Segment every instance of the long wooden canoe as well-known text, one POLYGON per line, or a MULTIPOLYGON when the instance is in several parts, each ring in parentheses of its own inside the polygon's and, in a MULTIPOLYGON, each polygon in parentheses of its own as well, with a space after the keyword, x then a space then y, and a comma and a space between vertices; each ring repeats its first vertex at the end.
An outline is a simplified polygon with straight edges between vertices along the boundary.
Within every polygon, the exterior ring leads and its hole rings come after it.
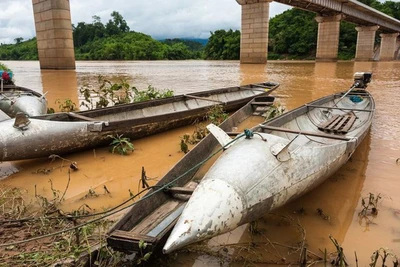
POLYGON ((169 253, 192 243, 207 239, 232 230, 241 225, 256 220, 265 214, 306 193, 320 184, 342 166, 351 156, 368 132, 374 115, 375 105, 372 95, 364 89, 371 79, 371 73, 356 73, 354 85, 346 92, 333 94, 316 100, 259 125, 248 131, 245 138, 240 138, 223 153, 209 170, 194 191, 166 243, 162 252, 169 253))
POLYGON ((47 101, 44 95, 40 93, 30 89, 24 87, 13 85, 6 85, 0 84, 0 110, 2 111, 10 117, 15 117, 18 112, 21 112, 29 116, 37 116, 42 115, 47 113, 47 101))
POLYGON ((123 135, 132 139, 139 138, 189 124, 204 117, 211 107, 217 104, 222 105, 225 111, 230 112, 238 109, 256 96, 267 95, 277 88, 278 84, 266 83, 261 83, 235 87, 231 87, 201 92, 182 95, 167 98, 114 106, 105 108, 79 112, 65 112, 32 117, 17 115, 15 119, 7 120, 0 122, 0 161, 5 161, 44 157, 54 154, 58 155, 109 144, 112 140, 109 136, 123 135))
MULTIPOLYGON (((139 244, 140 241, 144 241, 148 244, 146 250, 154 250, 160 244, 164 243, 168 234, 182 211, 184 206, 197 183, 195 181, 198 175, 198 171, 202 164, 218 147, 218 142, 212 135, 208 135, 184 156, 155 186, 124 215, 122 219, 117 222, 108 233, 107 244, 117 250, 132 253, 140 251, 139 244), (167 185, 169 190, 156 190, 167 185)), ((232 131, 242 122, 254 114, 261 115, 258 111, 273 104, 274 97, 268 96, 257 97, 237 111, 219 126, 226 131, 232 131)))

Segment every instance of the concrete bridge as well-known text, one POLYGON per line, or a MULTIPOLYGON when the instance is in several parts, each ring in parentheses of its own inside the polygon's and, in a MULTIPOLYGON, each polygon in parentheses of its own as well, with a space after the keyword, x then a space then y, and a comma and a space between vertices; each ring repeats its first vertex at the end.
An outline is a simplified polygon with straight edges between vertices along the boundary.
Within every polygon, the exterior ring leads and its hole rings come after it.
MULTIPOLYGON (((318 22, 318 33, 316 59, 318 61, 333 61, 337 60, 339 37, 340 21, 344 20, 355 24, 358 35, 355 60, 373 60, 374 52, 374 43, 377 30, 379 29, 381 39, 380 56, 379 60, 393 60, 397 58, 399 53, 397 40, 400 32, 400 21, 359 2, 354 0, 276 0, 274 1, 317 13, 316 21, 318 22)), ((268 47, 268 33, 269 5, 272 0, 236 0, 242 7, 241 48, 241 63, 265 63, 267 59, 268 47)))
MULTIPOLYGON (((274 0, 281 3, 317 13, 318 35, 316 61, 337 61, 339 38, 339 28, 341 19, 355 24, 358 32, 356 60, 374 60, 374 44, 376 32, 380 30, 381 43, 379 60, 394 60, 400 57, 400 42, 398 38, 400 31, 400 21, 393 18, 354 0, 274 0)), ((69 0, 32 0, 33 6, 40 67, 44 69, 75 69, 75 61, 69 0)), ((266 63, 268 50, 268 35, 269 5, 272 0, 236 0, 242 7, 241 47, 240 58, 242 63, 266 63)))

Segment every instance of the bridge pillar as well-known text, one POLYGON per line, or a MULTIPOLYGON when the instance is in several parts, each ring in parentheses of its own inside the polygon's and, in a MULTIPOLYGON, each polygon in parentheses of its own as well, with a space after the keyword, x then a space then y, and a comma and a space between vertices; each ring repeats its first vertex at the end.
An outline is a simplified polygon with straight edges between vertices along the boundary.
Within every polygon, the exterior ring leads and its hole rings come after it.
POLYGON ((340 26, 340 22, 344 15, 340 14, 334 16, 326 17, 318 16, 315 18, 318 23, 318 33, 317 44, 316 61, 335 61, 337 60, 339 40, 340 26))
POLYGON ((241 63, 250 63, 263 64, 267 62, 268 48, 268 30, 269 8, 269 4, 273 0, 235 0, 242 6, 241 31, 241 37, 240 60, 241 63))
POLYGON ((75 69, 75 60, 70 9, 69 0, 32 0, 34 14, 39 60, 41 69, 75 69))
POLYGON ((399 35, 399 33, 383 34, 384 33, 380 34, 381 40, 380 54, 380 58, 379 60, 387 61, 391 61, 395 59, 395 53, 397 48, 396 46, 397 42, 397 38, 399 35))
POLYGON ((362 26, 354 28, 358 31, 357 42, 355 61, 373 61, 374 47, 376 31, 379 29, 379 26, 364 27, 360 27, 362 26))

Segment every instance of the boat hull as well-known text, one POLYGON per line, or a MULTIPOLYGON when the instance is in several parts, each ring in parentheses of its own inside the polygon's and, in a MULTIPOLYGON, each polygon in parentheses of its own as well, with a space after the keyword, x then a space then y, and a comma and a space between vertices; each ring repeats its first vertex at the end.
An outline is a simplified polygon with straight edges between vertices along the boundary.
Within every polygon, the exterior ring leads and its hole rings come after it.
MULTIPOLYGON (((113 249, 130 253, 142 251, 139 245, 141 240, 145 241, 148 245, 146 251, 153 251, 160 245, 164 244, 177 218, 181 213, 183 207, 186 203, 188 195, 185 199, 178 198, 168 190, 154 190, 169 184, 174 187, 190 189, 198 183, 193 181, 202 176, 202 171, 200 166, 215 152, 218 142, 212 135, 208 135, 195 146, 172 168, 160 179, 154 187, 133 206, 129 210, 112 228, 109 233, 107 238, 107 242, 113 249)), ((221 129, 231 132, 256 111, 257 107, 253 102, 262 102, 265 106, 272 105, 274 97, 262 97, 256 98, 242 107, 227 119, 220 125, 221 129)))
POLYGON ((120 105, 108 108, 72 113, 61 113, 51 114, 29 118, 29 122, 22 127, 14 127, 15 119, 0 122, 1 131, 0 136, 0 161, 7 161, 45 157, 54 154, 59 155, 110 144, 113 136, 122 135, 127 138, 136 139, 193 123, 197 120, 203 120, 211 108, 220 103, 225 111, 230 112, 238 109, 257 96, 267 95, 279 85, 271 84, 268 91, 264 90, 265 86, 252 89, 237 87, 220 89, 169 98, 130 104, 120 105))
POLYGON ((209 170, 195 190, 173 230, 164 247, 164 253, 168 253, 185 246, 232 230, 241 225, 255 220, 267 213, 308 192, 323 182, 343 165, 351 156, 370 128, 375 106, 372 98, 366 91, 354 92, 358 99, 352 97, 344 98, 342 94, 335 94, 312 102, 253 128, 254 137, 239 140, 224 152, 209 170))
POLYGON ((16 86, 4 86, 0 93, 0 110, 1 110, 11 117, 15 117, 17 113, 21 112, 29 116, 39 116, 47 113, 47 101, 45 97, 41 94, 30 89, 22 87, 16 86))
POLYGON ((164 251, 166 253, 192 243, 207 239, 232 230, 243 224, 253 221, 269 211, 275 209, 313 189, 324 181, 348 160, 348 152, 354 149, 356 141, 334 145, 321 152, 321 148, 294 149, 291 154, 291 160, 287 162, 280 162, 271 152, 273 145, 280 143, 286 144, 288 140, 267 134, 261 134, 266 141, 261 140, 260 136, 255 136, 251 139, 242 139, 226 151, 210 169, 196 189, 177 223, 177 228, 171 234, 169 240, 176 240, 170 243, 166 243, 164 251))

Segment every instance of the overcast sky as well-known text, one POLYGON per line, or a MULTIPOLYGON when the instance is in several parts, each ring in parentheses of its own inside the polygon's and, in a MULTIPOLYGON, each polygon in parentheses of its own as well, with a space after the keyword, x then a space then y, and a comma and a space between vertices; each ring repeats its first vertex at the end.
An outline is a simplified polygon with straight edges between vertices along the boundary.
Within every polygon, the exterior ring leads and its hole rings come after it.
MULTIPOLYGON (((127 22, 131 30, 148 34, 157 39, 178 37, 205 38, 209 38, 210 32, 220 29, 240 29, 241 6, 234 0, 170 0, 172 1, 161 0, 70 0, 71 15, 73 24, 80 22, 91 23, 93 14, 99 16, 104 25, 110 18, 110 14, 114 11, 119 12, 127 22)), ((35 32, 32 3, 32 0, 0 0, 1 7, 0 16, 0 43, 15 43, 14 39, 18 37, 29 39, 35 36, 35 32)), ((280 13, 290 7, 274 2, 270 4, 270 18, 280 13)))

